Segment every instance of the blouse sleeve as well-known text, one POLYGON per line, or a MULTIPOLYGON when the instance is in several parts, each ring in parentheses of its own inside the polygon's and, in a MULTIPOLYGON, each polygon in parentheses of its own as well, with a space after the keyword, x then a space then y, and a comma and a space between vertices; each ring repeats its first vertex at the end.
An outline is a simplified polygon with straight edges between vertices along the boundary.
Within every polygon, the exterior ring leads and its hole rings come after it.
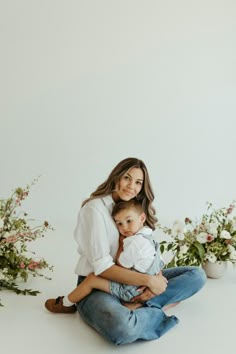
POLYGON ((81 256, 86 258, 86 260, 90 265, 96 275, 98 275, 107 269, 111 267, 114 263, 113 258, 110 253, 110 248, 108 236, 108 232, 106 224, 106 216, 96 208, 92 206, 84 206, 79 213, 77 225, 75 231, 75 238, 78 245, 78 251, 81 256))

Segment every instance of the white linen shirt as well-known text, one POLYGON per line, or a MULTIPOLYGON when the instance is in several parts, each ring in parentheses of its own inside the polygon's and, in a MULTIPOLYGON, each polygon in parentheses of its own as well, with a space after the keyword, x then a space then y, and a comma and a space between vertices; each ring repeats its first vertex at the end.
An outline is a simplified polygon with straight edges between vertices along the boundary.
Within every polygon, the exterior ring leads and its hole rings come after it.
POLYGON ((126 268, 133 268, 138 271, 144 273, 149 269, 152 264, 154 260, 156 251, 155 250, 155 244, 151 244, 150 240, 143 236, 144 234, 152 239, 152 229, 148 227, 144 227, 138 231, 135 235, 127 237, 123 241, 123 250, 119 257, 119 261, 122 266, 126 268))
POLYGON ((79 254, 79 258, 74 272, 79 275, 86 276, 93 271, 97 275, 98 275, 115 264, 115 259, 118 248, 119 240, 119 233, 111 215, 112 209, 115 203, 114 202, 111 195, 105 196, 107 197, 93 199, 88 202, 80 209, 77 220, 77 224, 74 233, 74 237, 78 245, 77 250, 79 254))

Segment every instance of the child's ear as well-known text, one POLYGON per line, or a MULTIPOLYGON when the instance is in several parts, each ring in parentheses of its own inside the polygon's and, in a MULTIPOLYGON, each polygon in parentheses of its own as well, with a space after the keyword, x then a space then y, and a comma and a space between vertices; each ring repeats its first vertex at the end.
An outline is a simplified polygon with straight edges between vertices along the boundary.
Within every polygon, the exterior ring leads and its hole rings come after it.
POLYGON ((146 214, 144 212, 140 215, 141 221, 143 224, 146 220, 146 214))

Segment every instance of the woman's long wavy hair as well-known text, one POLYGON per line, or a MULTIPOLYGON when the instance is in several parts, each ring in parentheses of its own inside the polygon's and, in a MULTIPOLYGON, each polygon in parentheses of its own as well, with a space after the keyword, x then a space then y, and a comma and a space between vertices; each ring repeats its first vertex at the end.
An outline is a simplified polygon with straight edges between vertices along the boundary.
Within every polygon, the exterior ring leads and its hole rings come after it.
POLYGON ((82 206, 83 206, 89 201, 96 198, 100 198, 113 193, 114 191, 122 176, 126 174, 130 169, 135 168, 139 168, 143 171, 144 177, 142 188, 138 195, 136 197, 137 200, 141 202, 144 211, 146 215, 146 222, 145 224, 154 230, 157 219, 155 215, 156 211, 153 205, 154 195, 151 184, 147 168, 143 161, 139 159, 130 157, 123 160, 118 163, 111 172, 107 179, 100 185, 97 188, 90 196, 90 197, 83 201, 82 206))

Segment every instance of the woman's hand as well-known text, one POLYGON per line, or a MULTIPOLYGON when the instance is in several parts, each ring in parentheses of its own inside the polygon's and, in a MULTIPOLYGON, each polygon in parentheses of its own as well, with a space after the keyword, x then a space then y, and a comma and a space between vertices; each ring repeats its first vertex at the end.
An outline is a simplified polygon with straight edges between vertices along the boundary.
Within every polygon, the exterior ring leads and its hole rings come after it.
POLYGON ((154 295, 159 295, 165 291, 167 286, 168 281, 162 274, 162 272, 159 272, 157 275, 153 276, 150 277, 150 285, 147 286, 154 295))
POLYGON ((165 291, 167 286, 168 281, 167 280, 162 274, 161 271, 160 273, 154 276, 150 276, 150 285, 147 287, 140 287, 139 290, 143 292, 142 293, 131 300, 131 302, 144 302, 152 298, 157 295, 159 295, 165 291))
POLYGON ((125 238, 125 236, 120 235, 119 238, 119 244, 122 244, 123 247, 123 241, 125 238))
POLYGON ((137 290, 141 291, 141 294, 136 296, 133 298, 132 298, 130 302, 133 303, 143 303, 148 300, 154 297, 155 296, 149 289, 149 288, 142 287, 137 290))

